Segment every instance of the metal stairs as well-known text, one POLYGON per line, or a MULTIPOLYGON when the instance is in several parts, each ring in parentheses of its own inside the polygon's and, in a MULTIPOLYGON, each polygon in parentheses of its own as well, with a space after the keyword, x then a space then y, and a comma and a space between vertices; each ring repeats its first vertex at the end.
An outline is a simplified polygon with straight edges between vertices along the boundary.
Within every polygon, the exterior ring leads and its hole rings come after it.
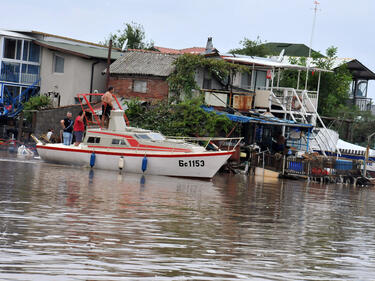
MULTIPOLYGON (((312 130, 309 140, 312 140, 316 145, 324 156, 327 156, 327 152, 337 152, 338 155, 341 155, 339 148, 337 146, 337 140, 334 140, 331 130, 327 129, 324 123, 319 115, 315 106, 308 94, 306 90, 301 91, 299 95, 294 88, 282 88, 282 94, 277 95, 271 90, 270 100, 271 104, 279 106, 282 110, 277 112, 280 113, 284 113, 284 118, 290 117, 295 122, 314 125, 315 129, 312 130)), ((270 112, 276 112, 272 110, 270 112)))

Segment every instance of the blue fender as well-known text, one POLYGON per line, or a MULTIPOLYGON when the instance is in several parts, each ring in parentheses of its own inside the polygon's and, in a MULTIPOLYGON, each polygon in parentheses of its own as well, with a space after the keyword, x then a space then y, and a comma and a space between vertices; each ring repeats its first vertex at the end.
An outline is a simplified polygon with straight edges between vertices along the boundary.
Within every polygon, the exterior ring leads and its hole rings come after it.
POLYGON ((147 169, 147 164, 148 160, 146 156, 145 155, 142 161, 142 172, 144 173, 147 169))

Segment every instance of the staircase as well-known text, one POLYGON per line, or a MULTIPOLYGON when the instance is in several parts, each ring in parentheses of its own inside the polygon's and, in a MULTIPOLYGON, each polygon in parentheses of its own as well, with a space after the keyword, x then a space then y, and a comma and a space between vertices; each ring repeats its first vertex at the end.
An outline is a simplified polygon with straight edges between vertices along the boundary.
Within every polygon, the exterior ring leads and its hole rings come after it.
MULTIPOLYGON (((328 152, 337 152, 338 155, 341 155, 339 148, 337 146, 337 142, 338 138, 337 133, 327 128, 318 113, 316 108, 317 100, 317 95, 315 105, 306 90, 298 91, 292 88, 274 88, 271 92, 270 100, 271 104, 281 107, 281 110, 271 110, 271 112, 280 113, 284 113, 284 117, 290 116, 293 121, 306 124, 313 124, 315 128, 313 129, 309 138, 311 142, 308 150, 319 150, 326 157, 328 152)), ((307 139, 304 140, 307 144, 307 139)))

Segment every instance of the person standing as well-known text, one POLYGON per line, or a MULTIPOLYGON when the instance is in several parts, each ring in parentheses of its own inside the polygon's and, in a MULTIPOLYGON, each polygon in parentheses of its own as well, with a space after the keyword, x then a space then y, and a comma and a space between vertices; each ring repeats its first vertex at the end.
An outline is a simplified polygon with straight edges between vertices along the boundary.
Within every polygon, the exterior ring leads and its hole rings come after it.
POLYGON ((113 98, 112 96, 114 92, 114 88, 113 87, 109 87, 107 91, 102 97, 101 99, 102 103, 102 126, 106 128, 108 127, 109 118, 111 111, 113 108, 113 98))
POLYGON ((64 145, 71 145, 72 141, 73 123, 74 123, 72 119, 72 114, 71 112, 67 112, 66 118, 60 121, 61 125, 63 129, 63 141, 64 145))
POLYGON ((82 142, 83 138, 84 130, 85 130, 84 123, 85 111, 80 111, 79 115, 76 118, 74 122, 73 130, 75 138, 75 142, 74 145, 77 146, 82 142))

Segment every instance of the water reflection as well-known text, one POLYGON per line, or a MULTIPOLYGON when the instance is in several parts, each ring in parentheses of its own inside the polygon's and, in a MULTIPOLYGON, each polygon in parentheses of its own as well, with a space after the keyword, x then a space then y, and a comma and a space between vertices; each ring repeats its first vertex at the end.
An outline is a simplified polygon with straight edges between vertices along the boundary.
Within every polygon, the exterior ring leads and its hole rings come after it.
POLYGON ((372 203, 375 198, 374 189, 358 189, 343 185, 324 185, 295 181, 272 181, 240 175, 234 176, 218 175, 211 181, 205 181, 112 172, 46 164, 33 160, 12 159, 7 155, 0 155, 0 280, 100 280, 175 279, 232 280, 244 279, 257 280, 371 280, 375 274, 374 257, 374 222, 375 208, 372 203))

